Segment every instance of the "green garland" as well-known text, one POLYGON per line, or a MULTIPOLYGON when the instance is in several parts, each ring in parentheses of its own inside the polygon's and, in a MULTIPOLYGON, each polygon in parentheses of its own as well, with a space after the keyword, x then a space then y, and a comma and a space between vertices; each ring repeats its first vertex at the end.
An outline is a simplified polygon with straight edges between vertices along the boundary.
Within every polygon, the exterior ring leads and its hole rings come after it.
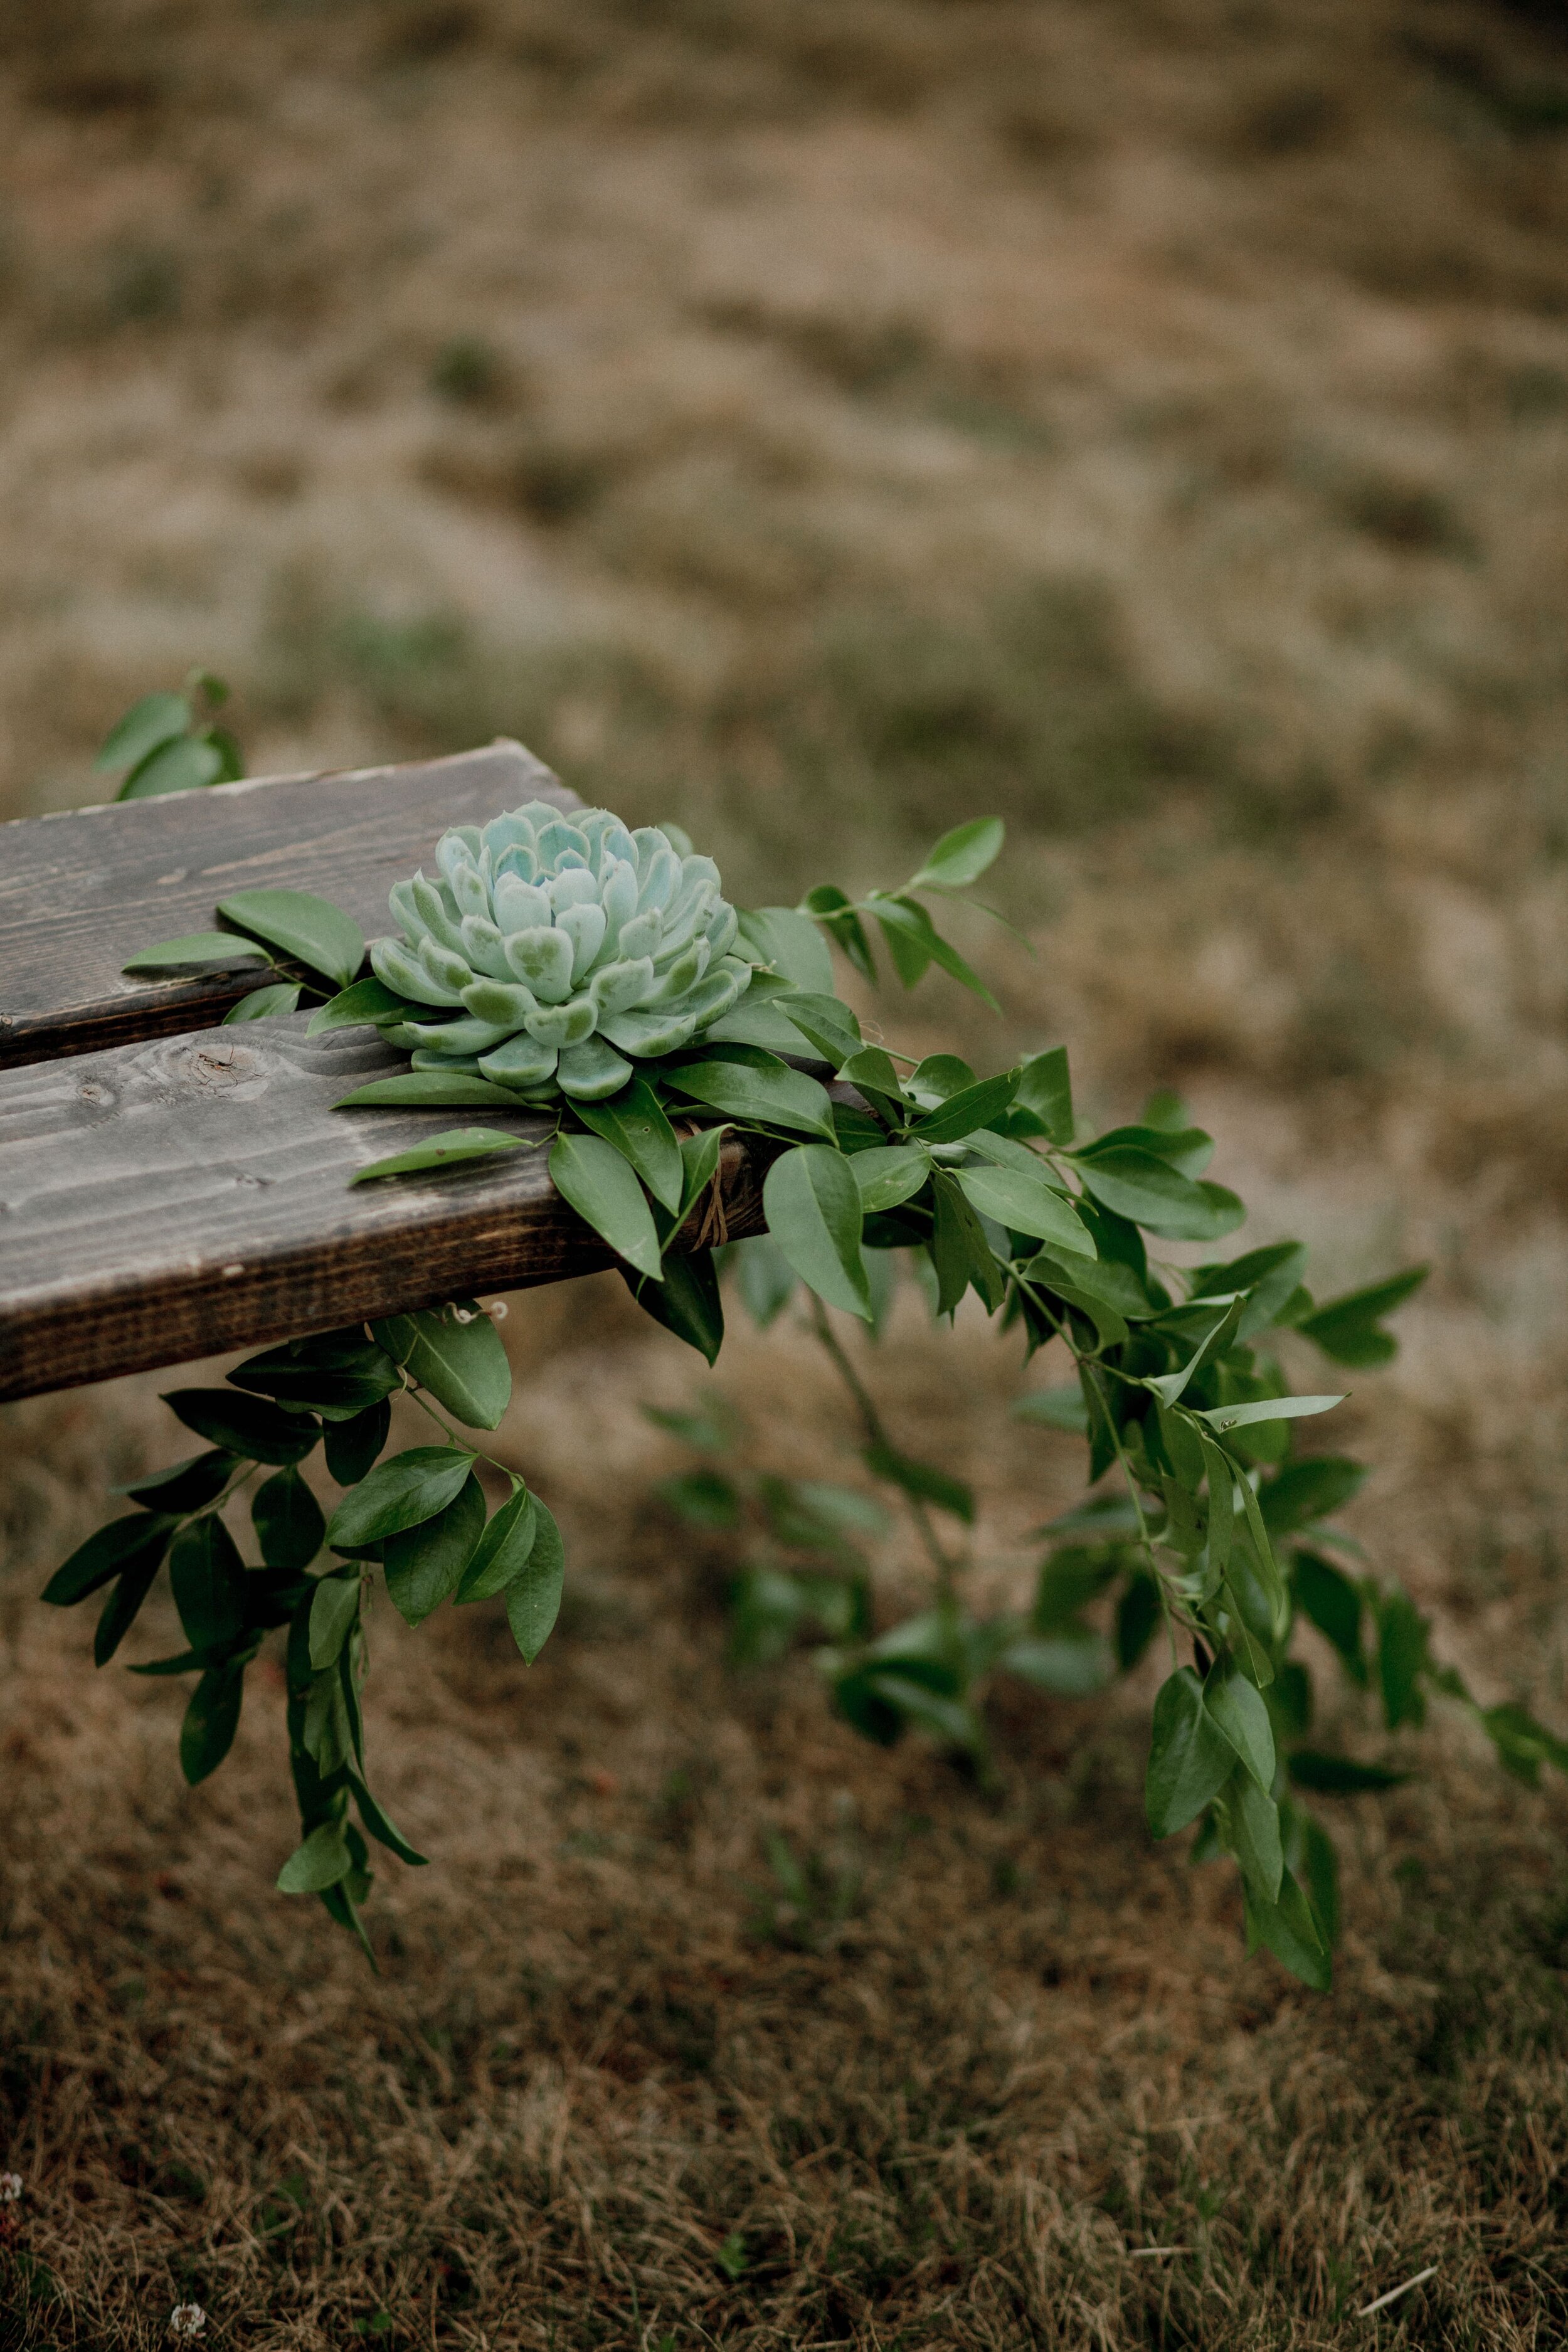
MULTIPOLYGON (((868 1467, 903 1494, 933 1568, 930 1607, 877 1634, 865 1580, 753 1572, 739 1589, 738 1649, 762 1656, 815 1623, 834 1706, 859 1733, 888 1743, 911 1727, 983 1759, 982 1690, 995 1674, 1079 1695, 1163 1643, 1171 1663, 1153 1706, 1146 1811, 1157 1838, 1198 1824, 1196 1854, 1230 1854, 1243 1884, 1247 1933, 1311 1986, 1327 1987, 1337 1915, 1333 1844, 1300 1797, 1388 1787, 1403 1773, 1310 1747, 1310 1686, 1291 1639, 1303 1620, 1326 1637, 1353 1685, 1376 1690, 1388 1730, 1423 1721, 1429 1693, 1458 1700, 1526 1780, 1568 1752, 1521 1706, 1481 1709, 1431 1653, 1426 1622, 1399 1587, 1369 1575, 1332 1517, 1365 1474, 1342 1456, 1290 1459, 1293 1425, 1342 1398, 1291 1394, 1270 1343, 1294 1330, 1340 1367, 1373 1366, 1395 1351, 1383 1321, 1424 1278, 1420 1268, 1320 1306, 1302 1285, 1306 1251, 1291 1241, 1180 1269, 1151 1255, 1151 1242, 1218 1243, 1245 1220, 1241 1201, 1206 1176, 1211 1140, 1159 1097, 1138 1124, 1084 1133, 1061 1046, 984 1077, 949 1055, 917 1061, 866 1038, 835 986, 830 945, 875 980, 877 940, 906 989, 934 964, 993 1003, 928 908, 973 886, 1002 849, 1001 823, 981 818, 945 835, 904 888, 853 900, 835 887, 736 918, 678 827, 631 834, 605 811, 562 816, 541 804, 442 843, 441 878, 393 892, 404 938, 372 947, 341 909, 302 892, 255 891, 221 902, 217 932, 147 950, 128 971, 262 956, 275 972, 227 1015, 244 1021, 316 1003, 310 1032, 369 1022, 414 1055, 409 1072, 361 1087, 340 1106, 540 1107, 556 1188, 615 1254, 640 1306, 712 1363, 724 1336, 720 1259, 739 1257, 743 1292, 765 1322, 796 1283, 862 1420, 868 1467), (1060 1339, 1077 1380, 1020 1401, 1024 1413, 1086 1441, 1091 1498, 1056 1522, 1029 1614, 975 1618, 932 1514, 973 1515, 966 1486, 894 1445, 826 1311, 877 1322, 893 1253, 904 1253, 942 1318, 971 1292, 1033 1351, 1060 1339), (763 1241, 702 1248, 725 1134, 749 1137, 766 1157, 763 1241), (1110 1596, 1110 1643, 1082 1612, 1110 1596)), ((500 1596, 523 1658, 535 1658, 556 1621, 564 1564, 555 1520, 518 1475, 457 1432, 496 1428, 510 1397, 505 1350, 471 1300, 267 1349, 210 1390, 176 1390, 165 1401, 209 1450, 128 1490, 132 1510, 95 1533, 56 1574, 43 1597, 69 1606, 107 1587, 94 1657, 112 1656, 165 1560, 188 1649, 132 1671, 196 1676, 180 1739, 186 1780, 206 1778, 232 1744, 247 1670, 269 1631, 287 1627, 288 1735, 302 1835, 277 1881, 356 1931, 371 1880, 367 1838, 421 1863, 367 1787, 361 1706, 366 1591, 377 1573, 405 1619, 500 1596), (437 1441, 382 1458, 396 1393, 429 1415, 437 1441), (246 1562, 221 1514, 259 1475, 248 1500, 259 1565, 246 1562), (327 1519, 299 1469, 318 1444, 342 1498, 327 1519), (478 1473, 487 1461, 510 1490, 492 1512, 478 1473)), ((461 1128, 360 1170, 353 1181, 394 1180, 531 1145, 502 1129, 461 1128)))

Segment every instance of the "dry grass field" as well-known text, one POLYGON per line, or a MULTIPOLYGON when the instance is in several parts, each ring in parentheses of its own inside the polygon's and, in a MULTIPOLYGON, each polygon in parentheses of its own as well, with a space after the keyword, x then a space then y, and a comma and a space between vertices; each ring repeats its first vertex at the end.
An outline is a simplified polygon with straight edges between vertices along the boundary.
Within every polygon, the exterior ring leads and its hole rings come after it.
MULTIPOLYGON (((1519 1696, 1568 1731, 1563 1455, 1568 1286, 1568 25, 1560 0, 57 0, 0 19, 0 814, 94 799, 91 750, 125 702, 201 662, 227 675, 254 769, 342 764, 521 734, 588 797, 688 824, 744 898, 898 877, 922 837, 984 809, 1010 823, 1001 895, 1036 951, 968 929, 1006 1005, 997 1023, 938 980, 881 1018, 913 1043, 1004 1054, 1068 1039, 1086 1106, 1109 1118, 1177 1084, 1255 1209, 1248 1239, 1300 1233, 1329 1289, 1420 1256, 1434 1266, 1391 1370, 1360 1376, 1334 1437, 1379 1466, 1352 1520, 1488 1702, 1519 1696)), ((682 1530, 652 1494, 682 1454, 637 1409, 723 1392, 767 1468, 855 1479, 840 1405, 805 1330, 735 1328, 717 1376, 637 1317, 609 1278, 510 1302, 517 1397, 500 1440, 560 1512, 572 1562, 563 1627, 532 1671, 487 1608, 376 1630, 369 1738, 388 1803, 436 1864, 381 1874, 369 1915, 381 1972, 270 1881, 292 1842, 279 1672, 258 1671, 235 1758, 195 1793, 177 1777, 178 1686, 90 1670, 88 1627, 35 1597, 117 1482, 183 1451, 150 1378, 5 1409, 0 1464, 0 2165, 25 2183, 0 2274, 2 2352, 153 2347, 192 2298, 216 2347, 785 2352, 1545 2352, 1568 2341, 1568 1800, 1504 1780, 1453 1714, 1390 1747, 1322 1675, 1328 1730, 1421 1770, 1389 1798, 1335 1801, 1346 1931, 1330 1998, 1241 1953, 1234 1891, 1142 1826, 1143 1680, 1097 1702, 996 1701, 997 1782, 979 1788, 926 1745, 870 1751, 827 1715, 808 1656, 751 1675, 725 1664, 726 1539, 682 1530), (1430 2266, 1426 2282, 1369 2319, 1360 2307, 1430 2266), (813 1891, 785 1902, 781 1836, 813 1891)), ((1077 1491, 1071 1443, 1009 1418, 1019 1355, 969 1319, 938 1338, 911 1295, 866 1370, 896 1425, 976 1481, 975 1583, 1024 1590, 1034 1527, 1077 1491)), ((877 1570, 889 1612, 918 1591, 919 1561, 889 1538, 877 1570)), ((156 1604, 131 1654, 170 1646, 156 1604)))

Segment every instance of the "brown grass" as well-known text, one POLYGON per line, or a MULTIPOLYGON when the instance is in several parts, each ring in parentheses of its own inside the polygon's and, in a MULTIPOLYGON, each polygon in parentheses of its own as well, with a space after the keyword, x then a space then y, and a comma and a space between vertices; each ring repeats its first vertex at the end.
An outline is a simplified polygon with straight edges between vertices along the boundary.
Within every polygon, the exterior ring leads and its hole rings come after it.
MULTIPOLYGON (((1396 1370, 1359 1380, 1342 1440, 1381 1465, 1354 1521, 1486 1699, 1519 1696, 1568 1725, 1561 1583, 1568 683, 1560 633, 1568 421, 1568 56, 1550 10, 1458 0, 1234 11, 1195 0, 1031 7, 1017 0, 492 0, 307 7, 75 0, 0 33, 1 789, 11 814, 92 798, 90 748, 124 701, 200 660, 230 674, 255 764, 295 768, 523 733, 587 792, 702 833, 746 896, 890 875, 921 833, 994 805, 1013 828, 1002 890, 1038 954, 972 935, 1006 998, 1000 1026, 934 988, 881 1017, 915 1043, 996 1054, 1067 1036, 1094 1114, 1179 1080, 1268 1235, 1301 1232, 1332 1287, 1418 1255, 1435 1265, 1396 1370)), ((268 1884, 289 1843, 277 1680, 260 1672, 231 1765, 194 1795, 176 1778, 174 1688, 86 1667, 84 1629, 31 1597, 120 1479, 178 1451, 145 1381, 5 1413, 0 2161, 26 2183, 0 2281, 0 2347, 151 2346, 192 2296, 219 2345, 696 2347, 1552 2347, 1566 2340, 1563 1796, 1505 1784, 1451 1718, 1407 1742, 1422 1784, 1334 1809, 1348 1916, 1337 1991, 1320 2001, 1239 1950, 1234 1894, 1141 1826, 1142 1685, 1098 1706, 997 1700, 998 1787, 980 1790, 921 1745, 872 1753, 828 1717, 805 1658, 752 1678, 723 1666, 723 1546, 682 1537, 647 1497, 676 1455, 636 1410, 704 1391, 700 1370, 600 1284, 513 1303, 518 1399, 502 1437, 561 1509, 574 1560, 568 1616, 531 1673, 487 1610, 377 1632, 370 1737, 389 1803, 436 1863, 383 1874, 371 1909, 381 1976, 268 1884), (768 1858, 776 1832, 816 1872, 817 1907, 792 1916, 768 1858), (1359 2306, 1435 2263, 1436 2275, 1371 2321, 1359 2306)), ((869 1373, 899 1426, 977 1480, 976 1583, 1019 1590, 1037 1521, 1072 1492, 1071 1448, 1007 1420, 1017 1357, 978 1328, 934 1340, 909 1303, 869 1373)), ((836 1399, 803 1333, 735 1334, 721 1376, 769 1467, 855 1476, 836 1399)), ((889 1613, 919 1589, 896 1541, 877 1562, 889 1613)), ((1372 1740, 1321 1674, 1329 1728, 1372 1740)))

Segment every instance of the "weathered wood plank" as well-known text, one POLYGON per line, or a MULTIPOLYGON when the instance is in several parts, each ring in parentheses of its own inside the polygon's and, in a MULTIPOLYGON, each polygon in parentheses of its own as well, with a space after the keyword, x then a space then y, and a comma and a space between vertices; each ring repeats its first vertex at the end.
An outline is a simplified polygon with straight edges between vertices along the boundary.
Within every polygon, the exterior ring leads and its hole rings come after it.
POLYGON ((0 1068, 192 1029, 216 1020, 256 982, 256 966, 174 982, 127 978, 120 968, 132 954, 155 941, 212 929, 216 900, 245 887, 308 888, 343 906, 372 937, 390 929, 386 893, 395 881, 429 860, 441 832, 453 823, 479 822, 536 795, 574 806, 576 799, 521 744, 501 743, 441 761, 303 778, 265 779, 142 802, 117 803, 0 825, 0 1068))
MULTIPOLYGON (((432 1179, 405 1178, 348 1190, 354 1170, 451 1126, 479 1120, 527 1137, 542 1131, 537 1114, 376 1109, 335 1114, 330 1107, 354 1086, 404 1062, 365 1030, 307 1039, 305 1013, 287 1020, 202 1031, 0 1073, 0 1398, 16 1398, 439 1302, 486 1288, 528 1286, 609 1264, 608 1255, 551 1187, 543 1150, 469 1164, 432 1179)), ((722 1202, 731 1235, 759 1230, 762 1158, 731 1143, 723 1155, 722 1202)))

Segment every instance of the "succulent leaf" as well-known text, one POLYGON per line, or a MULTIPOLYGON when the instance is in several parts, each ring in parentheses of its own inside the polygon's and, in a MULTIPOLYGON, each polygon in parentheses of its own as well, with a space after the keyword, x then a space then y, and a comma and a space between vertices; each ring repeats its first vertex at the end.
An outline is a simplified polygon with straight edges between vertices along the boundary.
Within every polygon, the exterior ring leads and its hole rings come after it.
POLYGON ((711 858, 683 853, 658 827, 629 828, 604 809, 564 814, 537 801, 479 826, 452 827, 437 846, 434 877, 422 873, 394 887, 388 902, 402 934, 373 942, 370 961, 378 980, 400 1000, 405 1018, 383 1033, 413 1049, 417 1068, 476 1072, 531 1100, 605 1100, 630 1081, 637 1061, 675 1052, 728 1013, 751 982, 751 963, 731 951, 739 927, 711 858))

